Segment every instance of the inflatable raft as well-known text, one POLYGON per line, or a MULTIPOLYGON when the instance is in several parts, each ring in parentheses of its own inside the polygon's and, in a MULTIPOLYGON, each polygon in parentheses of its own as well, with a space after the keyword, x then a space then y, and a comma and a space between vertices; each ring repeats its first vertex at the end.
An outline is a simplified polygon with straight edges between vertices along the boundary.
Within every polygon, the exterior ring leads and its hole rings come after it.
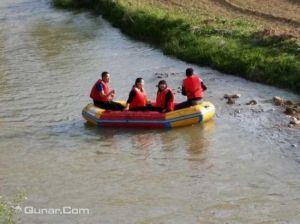
POLYGON ((166 113, 155 112, 149 111, 144 112, 142 111, 114 111, 104 110, 97 107, 92 104, 93 103, 89 104, 83 109, 82 114, 87 121, 88 122, 101 127, 126 127, 149 128, 171 128, 191 125, 204 122, 210 120, 214 116, 215 112, 215 108, 213 104, 209 102, 202 102, 200 104, 186 108, 166 113))

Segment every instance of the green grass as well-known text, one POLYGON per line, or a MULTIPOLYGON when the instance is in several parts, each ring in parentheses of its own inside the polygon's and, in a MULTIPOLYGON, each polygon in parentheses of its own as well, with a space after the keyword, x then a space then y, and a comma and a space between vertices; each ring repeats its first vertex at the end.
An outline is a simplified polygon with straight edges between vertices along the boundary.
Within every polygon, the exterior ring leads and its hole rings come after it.
POLYGON ((17 211, 16 208, 20 206, 24 201, 26 199, 25 194, 24 192, 20 193, 19 193, 12 198, 9 199, 4 197, 0 195, 0 224, 12 224, 16 223, 15 220, 15 215, 17 211))
POLYGON ((138 6, 130 4, 130 0, 53 0, 54 5, 65 8, 86 8, 91 10, 97 14, 101 14, 115 26, 120 28, 124 33, 136 39, 149 42, 162 49, 165 54, 172 55, 189 62, 201 65, 209 66, 224 72, 241 76, 247 79, 292 90, 296 92, 300 93, 300 74, 299 47, 296 43, 287 38, 278 36, 265 36, 262 27, 246 21, 236 20, 197 13, 197 10, 192 12, 194 16, 187 16, 185 11, 181 11, 173 7, 166 8, 155 5, 149 5, 141 0, 138 6))

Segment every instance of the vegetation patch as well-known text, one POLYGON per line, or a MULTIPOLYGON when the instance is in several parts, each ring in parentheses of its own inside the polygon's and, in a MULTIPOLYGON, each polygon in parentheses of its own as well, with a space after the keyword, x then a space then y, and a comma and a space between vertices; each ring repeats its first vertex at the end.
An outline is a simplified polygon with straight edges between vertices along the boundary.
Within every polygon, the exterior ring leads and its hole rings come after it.
POLYGON ((11 198, 6 198, 0 195, 0 223, 7 224, 12 224, 16 223, 15 216, 17 212, 21 210, 21 207, 20 207, 26 198, 24 192, 20 193, 18 193, 18 194, 11 198))

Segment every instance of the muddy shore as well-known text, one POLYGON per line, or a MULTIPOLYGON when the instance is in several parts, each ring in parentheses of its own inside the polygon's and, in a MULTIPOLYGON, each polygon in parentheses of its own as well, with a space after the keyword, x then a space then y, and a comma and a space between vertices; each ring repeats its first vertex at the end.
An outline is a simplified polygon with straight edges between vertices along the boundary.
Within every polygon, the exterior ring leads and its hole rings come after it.
MULTIPOLYGON (((264 138, 266 142, 279 146, 281 150, 288 151, 294 155, 296 160, 300 162, 300 137, 299 113, 292 114, 286 114, 287 106, 284 102, 292 103, 298 106, 300 99, 298 95, 291 93, 287 96, 282 90, 282 95, 285 95, 286 97, 276 96, 265 88, 264 85, 246 81, 246 80, 228 75, 228 77, 221 75, 221 77, 216 76, 215 72, 207 71, 201 74, 202 79, 208 87, 208 89, 205 94, 205 100, 210 100, 216 105, 217 109, 215 120, 217 123, 222 121, 223 119, 230 120, 238 126, 242 126, 245 131, 257 136, 264 138), (276 98, 282 100, 280 105, 276 100, 276 98), (245 86, 245 83, 247 88, 239 88, 239 86, 245 86), (233 99, 232 104, 228 98, 233 99), (296 120, 296 123, 292 122, 296 120)), ((154 73, 154 78, 158 80, 163 79, 167 80, 175 93, 176 98, 182 100, 184 99, 180 92, 180 87, 181 79, 185 76, 183 72, 175 71, 171 72, 154 73)))

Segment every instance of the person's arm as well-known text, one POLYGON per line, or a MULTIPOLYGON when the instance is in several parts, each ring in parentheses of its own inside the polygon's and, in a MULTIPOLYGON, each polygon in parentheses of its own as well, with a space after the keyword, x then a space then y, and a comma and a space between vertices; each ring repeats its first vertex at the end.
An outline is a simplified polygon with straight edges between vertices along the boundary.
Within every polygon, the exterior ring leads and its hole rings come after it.
POLYGON ((207 86, 202 82, 204 81, 201 81, 201 88, 204 90, 202 91, 206 91, 207 90, 207 86))
POLYGON ((96 88, 102 98, 103 97, 105 96, 104 92, 103 88, 104 89, 102 84, 100 83, 99 82, 96 86, 96 88))
POLYGON ((131 90, 129 94, 129 95, 128 99, 126 103, 125 110, 128 110, 129 108, 130 103, 131 103, 134 98, 136 94, 135 91, 131 90))
POLYGON ((147 105, 151 104, 151 102, 148 98, 146 91, 143 89, 142 90, 143 94, 144 92, 145 101, 147 105))
POLYGON ((105 97, 112 98, 114 97, 115 92, 116 91, 112 90, 106 95, 104 92, 104 89, 103 84, 99 83, 96 87, 101 97, 105 97))
POLYGON ((181 93, 182 95, 186 96, 186 92, 184 86, 182 86, 181 93))
POLYGON ((171 101, 174 100, 171 92, 169 90, 166 95, 166 105, 165 103, 166 107, 167 108, 163 108, 163 112, 170 112, 171 110, 171 101))

